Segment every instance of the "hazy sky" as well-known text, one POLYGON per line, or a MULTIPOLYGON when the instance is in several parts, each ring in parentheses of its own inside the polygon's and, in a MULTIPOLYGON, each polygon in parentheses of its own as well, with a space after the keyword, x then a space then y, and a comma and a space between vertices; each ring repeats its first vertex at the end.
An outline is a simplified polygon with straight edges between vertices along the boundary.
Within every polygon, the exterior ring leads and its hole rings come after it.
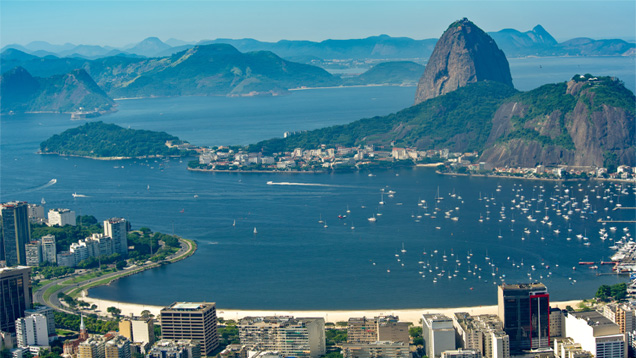
POLYGON ((382 34, 405 36, 418 39, 439 37, 451 22, 466 16, 487 32, 510 28, 526 31, 540 23, 560 42, 574 37, 609 38, 621 38, 633 41, 636 37, 636 2, 632 0, 608 1, 587 1, 583 0, 555 1, 534 0, 530 1, 455 1, 451 0, 437 1, 420 0, 416 1, 218 1, 124 1, 120 0, 100 1, 87 0, 75 1, 22 1, 0 0, 0 41, 2 46, 13 43, 22 44, 40 40, 56 44, 66 43, 120 46, 138 42, 149 36, 156 36, 163 40, 174 38, 189 41, 220 38, 253 38, 264 41, 277 41, 281 39, 320 41, 326 39, 360 38, 382 34))

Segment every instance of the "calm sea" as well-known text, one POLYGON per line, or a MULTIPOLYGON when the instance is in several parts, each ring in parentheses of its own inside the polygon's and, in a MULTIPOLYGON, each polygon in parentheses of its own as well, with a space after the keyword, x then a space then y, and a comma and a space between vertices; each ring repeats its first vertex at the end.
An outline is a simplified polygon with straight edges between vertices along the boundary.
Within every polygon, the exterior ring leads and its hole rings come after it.
MULTIPOLYGON (((2 117, 0 200, 46 201, 45 208, 67 207, 81 214, 92 214, 101 220, 115 216, 127 217, 135 229, 144 226, 198 240, 199 248, 194 257, 90 290, 98 298, 162 305, 178 300, 214 300, 220 307, 252 309, 344 309, 436 307, 489 304, 496 303, 496 283, 535 280, 547 283, 553 299, 560 300, 593 296, 599 284, 621 282, 626 278, 613 275, 597 276, 597 272, 577 262, 608 260, 614 242, 635 232, 634 224, 598 224, 598 218, 634 218, 633 210, 613 210, 617 203, 625 207, 636 207, 633 185, 600 184, 595 182, 565 183, 439 176, 429 169, 326 175, 192 173, 185 170, 187 160, 153 161, 104 161, 36 155, 39 143, 51 135, 80 124, 63 115, 38 114, 2 117), (72 192, 88 196, 73 199, 72 192), (609 234, 601 241, 601 228, 609 234), (58 183, 46 185, 54 177, 58 183)), ((311 129, 394 112, 411 104, 415 88, 374 87, 299 91, 288 96, 264 98, 189 97, 121 101, 119 111, 101 119, 127 127, 162 130, 201 145, 246 144, 296 130, 311 129)))

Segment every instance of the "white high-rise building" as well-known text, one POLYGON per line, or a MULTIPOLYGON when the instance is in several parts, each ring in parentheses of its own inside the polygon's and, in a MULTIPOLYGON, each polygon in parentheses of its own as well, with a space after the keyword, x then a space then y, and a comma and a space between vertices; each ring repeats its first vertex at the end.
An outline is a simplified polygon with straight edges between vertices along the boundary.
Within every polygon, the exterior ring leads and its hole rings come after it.
POLYGON ((42 262, 57 263, 56 254, 56 243, 55 236, 51 235, 46 235, 41 238, 42 262))
POLYGON ((47 321, 47 325, 49 336, 49 340, 50 342, 56 339, 57 337, 55 334, 55 329, 54 310, 47 306, 37 306, 36 308, 30 309, 25 310, 25 316, 42 315, 46 317, 47 321))
POLYGON ((112 218, 104 221, 104 235, 113 238, 113 244, 114 252, 119 253, 125 257, 128 255, 127 230, 127 221, 123 218, 112 218))
POLYGON ((596 311, 589 312, 568 312, 565 321, 565 335, 573 339, 575 343, 580 343, 582 349, 591 352, 596 358, 627 358, 628 351, 626 334, 620 332, 620 327, 596 311))
POLYGON ((453 327, 453 320, 445 315, 439 314, 425 314, 423 317, 423 333, 422 335, 425 342, 426 353, 429 358, 440 357, 444 351, 456 349, 455 340, 455 331, 453 327))
POLYGON ((48 225, 51 226, 57 225, 61 227, 67 225, 76 226, 76 216, 75 212, 68 209, 63 209, 59 208, 57 209, 50 209, 48 213, 48 225))
POLYGON ((47 318, 43 315, 39 314, 36 314, 21 318, 16 319, 16 335, 19 347, 34 346, 48 346, 49 342, 48 337, 48 325, 47 318))

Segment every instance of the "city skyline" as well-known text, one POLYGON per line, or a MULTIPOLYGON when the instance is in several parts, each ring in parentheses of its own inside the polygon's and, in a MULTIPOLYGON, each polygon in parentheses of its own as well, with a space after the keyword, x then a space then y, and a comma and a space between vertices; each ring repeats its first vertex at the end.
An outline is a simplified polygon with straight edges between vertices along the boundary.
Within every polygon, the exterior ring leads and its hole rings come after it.
POLYGON ((454 1, 347 1, 343 2, 289 1, 243 1, 235 2, 217 1, 205 2, 197 1, 179 2, 173 1, 151 2, 95 1, 84 2, 70 1, 2 1, 0 45, 19 44, 25 45, 34 41, 46 41, 53 44, 67 43, 121 47, 136 43, 154 35, 164 41, 175 39, 192 42, 208 39, 225 38, 253 38, 261 41, 298 40, 320 41, 328 39, 361 38, 383 34, 398 37, 410 37, 415 39, 438 38, 452 21, 467 17, 488 32, 511 28, 524 32, 540 24, 560 42, 577 37, 588 37, 596 39, 619 38, 634 42, 636 31, 635 18, 636 6, 632 1, 610 1, 574 1, 518 1, 512 2, 496 1, 476 2, 454 1), (592 13, 595 21, 586 21, 592 13))

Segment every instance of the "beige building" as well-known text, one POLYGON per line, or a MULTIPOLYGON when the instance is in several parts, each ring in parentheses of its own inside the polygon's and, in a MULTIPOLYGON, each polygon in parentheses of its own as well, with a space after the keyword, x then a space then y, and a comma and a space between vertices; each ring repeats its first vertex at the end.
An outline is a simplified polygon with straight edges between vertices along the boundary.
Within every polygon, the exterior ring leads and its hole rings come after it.
POLYGON ((201 355, 208 355, 217 348, 219 343, 217 331, 217 320, 215 303, 198 303, 180 302, 164 308, 160 312, 160 320, 162 328, 162 338, 165 340, 195 340, 199 342, 201 346, 201 355))
POLYGON ((284 356, 305 357, 318 358, 326 353, 326 347, 324 322, 324 318, 296 318, 289 316, 269 316, 265 317, 246 317, 240 320, 238 326, 240 342, 250 350, 261 351, 269 351, 278 352, 284 356))
POLYGON ((116 335, 111 339, 106 342, 104 348, 105 354, 105 358, 131 358, 130 341, 125 337, 121 335, 116 335))
POLYGON ((347 343, 369 343, 379 341, 401 342, 408 345, 410 343, 409 326, 407 322, 399 322, 399 317, 395 316, 379 316, 369 320, 365 317, 348 319, 347 334, 347 343))
POLYGON ((510 358, 510 348, 509 337, 503 329, 503 323, 499 320, 497 315, 481 315, 473 316, 464 312, 454 314, 453 323, 459 339, 460 344, 465 351, 471 349, 479 351, 484 358, 510 358))
POLYGON ((154 320, 151 318, 144 318, 139 317, 135 318, 130 318, 124 319, 119 322, 119 333, 132 342, 139 343, 148 343, 152 345, 155 341, 154 330, 154 320))
POLYGON ((604 306, 601 312, 604 316, 610 320, 618 325, 621 333, 630 333, 636 329, 636 324, 635 311, 633 306, 624 303, 622 304, 611 303, 604 306))
POLYGON ((411 354, 409 350, 409 345, 401 342, 375 341, 376 342, 364 343, 346 343, 341 345, 343 358, 410 358, 411 354))

